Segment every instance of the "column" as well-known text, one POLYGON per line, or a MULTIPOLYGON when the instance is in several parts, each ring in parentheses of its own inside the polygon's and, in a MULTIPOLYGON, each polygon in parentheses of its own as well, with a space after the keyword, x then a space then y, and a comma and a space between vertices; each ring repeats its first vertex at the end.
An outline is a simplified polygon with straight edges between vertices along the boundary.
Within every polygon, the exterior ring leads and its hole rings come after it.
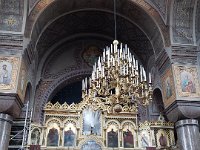
POLYGON ((178 143, 181 150, 199 150, 200 146, 200 141, 199 128, 198 121, 194 119, 188 119, 184 120, 181 120, 175 123, 177 124, 175 126, 177 131, 178 141, 180 143, 178 143))
POLYGON ((6 114, 0 113, 0 150, 8 150, 8 147, 10 138, 10 134, 12 122, 12 118, 11 116, 6 114))

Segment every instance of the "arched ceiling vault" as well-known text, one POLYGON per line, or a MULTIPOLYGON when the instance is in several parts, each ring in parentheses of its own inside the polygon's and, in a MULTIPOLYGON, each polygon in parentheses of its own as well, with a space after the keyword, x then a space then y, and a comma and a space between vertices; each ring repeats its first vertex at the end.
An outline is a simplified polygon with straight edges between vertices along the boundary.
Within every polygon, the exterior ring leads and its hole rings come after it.
MULTIPOLYGON (((103 0, 75 0, 71 1, 65 0, 54 0, 44 1, 40 0, 38 3, 29 15, 26 27, 25 33, 26 37, 30 37, 34 47, 37 43, 37 49, 40 57, 42 57, 44 49, 46 50, 55 43, 62 38, 74 34, 76 32, 76 28, 78 28, 79 33, 97 33, 102 35, 105 34, 106 36, 113 37, 113 31, 113 24, 108 26, 100 33, 98 29, 100 27, 106 27, 103 25, 108 25, 108 20, 113 22, 112 18, 113 6, 113 0, 101 1, 103 0), (88 25, 87 21, 91 23, 92 28, 87 28, 88 25), (70 31, 63 27, 66 26, 71 29, 70 31), (97 25, 91 22, 95 19, 97 25), (81 17, 81 14, 85 18, 84 21, 81 17), (99 22, 95 17, 100 18, 99 22), (72 21, 72 18, 77 21, 72 21), (105 16, 106 20, 102 17, 105 16), (69 21, 67 23, 65 19, 69 21), (105 20, 105 24, 102 22, 105 20), (110 28, 110 31, 106 31, 110 28), (89 14, 88 18, 86 16, 89 14), (54 36, 49 36, 54 34, 54 36), (85 25, 83 24, 85 21, 85 25), (50 37, 49 39, 46 37, 50 37), (73 12, 75 13, 68 13, 73 12)), ((169 40, 168 29, 165 25, 158 13, 147 3, 143 1, 133 0, 125 0, 121 1, 117 0, 117 12, 119 17, 120 23, 118 21, 118 33, 121 41, 125 42, 133 47, 139 45, 144 47, 143 52, 146 47, 146 43, 153 46, 151 49, 151 52, 153 48, 155 56, 159 55, 165 46, 169 45, 169 40), (125 34, 129 32, 129 30, 133 30, 130 32, 131 34, 125 34), (136 36, 138 41, 135 45, 136 36), (130 26, 132 22, 132 28, 130 26), (125 38, 122 36, 127 36, 125 38)), ((146 50, 145 54, 152 53, 148 50, 146 50)), ((137 49, 141 49, 143 48, 138 46, 137 49)), ((142 51, 138 50, 138 53, 142 51)))
MULTIPOLYGON (((104 40, 108 40, 111 44, 114 37, 114 23, 113 14, 95 10, 96 11, 92 10, 88 11, 80 11, 71 13, 63 16, 59 18, 48 26, 40 37, 37 44, 38 53, 39 59, 43 57, 48 49, 48 52, 52 46, 61 41, 64 43, 61 43, 57 46, 61 45, 68 41, 77 40, 81 38, 87 38, 91 37, 104 40), (68 40, 64 41, 67 37, 68 40)), ((149 40, 145 34, 140 30, 141 29, 124 18, 120 17, 117 17, 117 30, 118 40, 124 43, 128 44, 129 48, 138 56, 139 56, 141 61, 145 64, 150 56, 153 55, 153 49, 149 40)), ((54 52, 55 47, 51 52, 54 52)))

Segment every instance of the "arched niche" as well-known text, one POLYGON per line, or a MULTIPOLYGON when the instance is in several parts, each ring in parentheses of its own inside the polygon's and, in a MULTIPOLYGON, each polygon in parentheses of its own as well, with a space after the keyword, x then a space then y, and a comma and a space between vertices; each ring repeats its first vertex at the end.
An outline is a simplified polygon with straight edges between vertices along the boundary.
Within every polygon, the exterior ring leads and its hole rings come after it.
POLYGON ((30 82, 27 84, 24 100, 24 107, 22 109, 20 116, 20 118, 25 118, 26 116, 26 112, 28 108, 29 110, 32 104, 31 100, 32 92, 32 86, 30 82))
POLYGON ((154 89, 153 94, 153 98, 151 104, 150 102, 149 111, 149 119, 152 120, 158 120, 158 118, 160 114, 164 116, 166 120, 164 109, 165 109, 164 106, 162 93, 160 89, 159 88, 155 88, 157 89, 154 89))

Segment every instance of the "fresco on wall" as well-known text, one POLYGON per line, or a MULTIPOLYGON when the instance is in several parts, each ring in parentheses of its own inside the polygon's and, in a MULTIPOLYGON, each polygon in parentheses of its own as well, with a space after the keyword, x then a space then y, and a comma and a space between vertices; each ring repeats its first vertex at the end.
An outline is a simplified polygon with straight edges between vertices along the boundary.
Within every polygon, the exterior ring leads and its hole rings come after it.
POLYGON ((171 97, 172 95, 172 88, 170 83, 170 79, 168 76, 165 81, 166 95, 166 97, 167 99, 171 97))
POLYGON ((12 64, 8 62, 4 61, 2 62, 0 62, 0 84, 2 84, 9 85, 11 82, 12 66, 12 64))
POLYGON ((58 146, 58 141, 59 137, 58 130, 55 128, 51 128, 49 131, 47 139, 47 146, 58 146))
POLYGON ((16 82, 18 77, 19 63, 20 58, 16 57, 0 57, 0 90, 14 90, 17 84, 16 82))
POLYGON ((115 131, 112 127, 111 131, 110 131, 107 133, 108 147, 113 147, 111 148, 118 147, 118 131, 115 131))
POLYGON ((175 101, 175 91, 174 93, 175 89, 173 79, 172 70, 170 66, 169 68, 165 70, 164 74, 162 76, 162 82, 163 90, 162 88, 163 96, 163 102, 165 106, 166 107, 167 107, 172 103, 175 101))
POLYGON ((192 74, 186 71, 182 71, 184 72, 181 72, 180 77, 181 75, 181 86, 182 92, 196 93, 195 83, 194 82, 194 77, 193 79, 192 74))
POLYGON ((89 46, 84 52, 83 50, 82 56, 84 60, 89 66, 93 66, 95 62, 97 62, 98 57, 101 55, 101 50, 96 46, 89 46))
POLYGON ((177 87, 177 92, 180 97, 200 97, 200 93, 199 82, 198 78, 197 69, 196 67, 192 67, 178 66, 174 65, 174 69, 176 81, 177 87))

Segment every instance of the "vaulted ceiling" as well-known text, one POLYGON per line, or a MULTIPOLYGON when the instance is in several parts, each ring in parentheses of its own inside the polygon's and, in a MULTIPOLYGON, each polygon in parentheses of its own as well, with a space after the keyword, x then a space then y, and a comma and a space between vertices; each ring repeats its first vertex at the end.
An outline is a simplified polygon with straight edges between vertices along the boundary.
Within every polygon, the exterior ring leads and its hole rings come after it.
MULTIPOLYGON (((38 42, 37 46, 39 57, 41 59, 45 52, 49 50, 51 47, 57 43, 64 44, 72 40, 76 40, 82 38, 89 38, 91 37, 104 40, 107 40, 111 42, 114 38, 114 19, 113 14, 100 11, 81 11, 73 13, 61 17, 48 26, 40 38, 39 42, 38 42)), ((137 26, 126 19, 122 17, 118 16, 117 19, 117 39, 122 42, 128 45, 132 51, 134 53, 145 63, 148 59, 153 53, 153 49, 149 40, 142 30, 137 26)))

